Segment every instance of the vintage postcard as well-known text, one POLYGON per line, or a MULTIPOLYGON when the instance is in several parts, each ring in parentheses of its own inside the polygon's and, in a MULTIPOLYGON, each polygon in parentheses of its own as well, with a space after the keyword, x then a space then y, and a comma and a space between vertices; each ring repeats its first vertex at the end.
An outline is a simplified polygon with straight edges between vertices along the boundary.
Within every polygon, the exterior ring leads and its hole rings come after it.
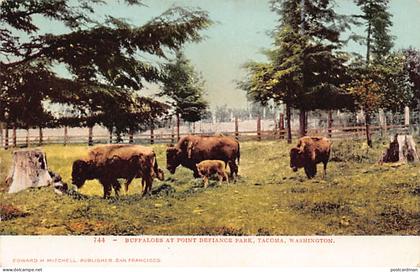
POLYGON ((0 266, 5 272, 105 269, 122 269, 126 271, 153 268, 219 267, 239 268, 260 267, 281 269, 324 270, 342 268, 371 271, 418 271, 420 264, 420 73, 420 0, 214 0, 0 0, 0 266))

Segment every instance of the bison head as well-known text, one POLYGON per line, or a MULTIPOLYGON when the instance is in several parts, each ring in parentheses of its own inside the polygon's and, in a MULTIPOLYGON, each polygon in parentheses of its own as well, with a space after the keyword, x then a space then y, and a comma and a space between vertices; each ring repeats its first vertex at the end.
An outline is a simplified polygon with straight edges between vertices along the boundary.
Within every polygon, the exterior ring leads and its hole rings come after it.
POLYGON ((295 172, 300 168, 304 166, 304 153, 302 149, 300 148, 295 147, 290 150, 290 166, 293 170, 295 172))
POLYGON ((180 164, 180 156, 181 150, 173 146, 169 146, 166 151, 167 161, 167 168, 170 173, 173 174, 175 173, 176 169, 180 164))
POLYGON ((72 171, 72 184, 76 185, 79 188, 81 188, 89 177, 89 163, 83 160, 77 160, 73 162, 72 171))

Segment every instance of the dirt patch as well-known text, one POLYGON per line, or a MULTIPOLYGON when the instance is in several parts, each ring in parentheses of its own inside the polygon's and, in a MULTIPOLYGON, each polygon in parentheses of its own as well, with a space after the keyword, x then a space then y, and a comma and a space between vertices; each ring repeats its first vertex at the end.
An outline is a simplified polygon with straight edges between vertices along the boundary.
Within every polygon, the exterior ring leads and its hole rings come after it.
POLYGON ((302 202, 295 203, 290 206, 292 209, 303 212, 308 213, 315 215, 336 214, 347 214, 351 213, 351 208, 342 203, 330 202, 326 201, 320 202, 310 203, 306 201, 300 201, 302 202))
POLYGON ((25 217, 29 215, 29 213, 21 211, 20 209, 12 205, 6 205, 0 205, 0 221, 9 220, 22 217, 25 217))
POLYGON ((301 187, 303 188, 291 188, 290 192, 291 191, 293 193, 305 193, 309 191, 307 190, 309 189, 305 188, 301 187))
POLYGON ((384 207, 384 210, 380 213, 378 218, 377 223, 383 226, 386 230, 399 231, 412 230, 416 231, 416 234, 420 234, 419 222, 420 216, 420 212, 412 213, 406 211, 399 207, 392 206, 384 207))
POLYGON ((174 187, 168 184, 163 184, 159 186, 153 189, 152 188, 151 194, 154 196, 168 196, 174 194, 176 191, 174 187))

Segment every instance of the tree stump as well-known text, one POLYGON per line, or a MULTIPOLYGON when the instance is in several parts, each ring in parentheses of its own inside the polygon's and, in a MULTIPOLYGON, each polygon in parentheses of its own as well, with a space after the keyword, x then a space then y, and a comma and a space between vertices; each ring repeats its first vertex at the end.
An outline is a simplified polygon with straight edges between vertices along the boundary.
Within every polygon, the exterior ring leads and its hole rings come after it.
POLYGON ((48 186, 52 183, 52 179, 48 171, 46 156, 44 152, 40 150, 27 150, 15 151, 13 154, 13 163, 8 176, 5 183, 9 185, 8 193, 15 193, 31 187, 37 187, 48 186))
POLYGON ((392 162, 419 162, 419 157, 416 149, 416 145, 412 135, 400 135, 396 134, 390 144, 390 146, 383 154, 379 162, 381 163, 392 162))

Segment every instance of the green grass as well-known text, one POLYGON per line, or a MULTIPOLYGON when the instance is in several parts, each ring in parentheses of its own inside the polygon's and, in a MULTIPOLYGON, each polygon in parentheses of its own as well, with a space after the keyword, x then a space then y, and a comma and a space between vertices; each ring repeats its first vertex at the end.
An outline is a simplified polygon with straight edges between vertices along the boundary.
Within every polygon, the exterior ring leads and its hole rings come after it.
MULTIPOLYGON (((371 150, 363 142, 351 141, 334 142, 332 160, 329 165, 327 177, 323 179, 319 176, 312 180, 306 178, 303 171, 292 172, 289 166, 288 150, 292 147, 284 142, 267 141, 263 142, 245 142, 241 144, 240 178, 234 183, 219 185, 213 180, 207 189, 202 188, 202 181, 193 179, 191 170, 179 167, 175 175, 170 175, 165 169, 166 182, 153 182, 154 191, 163 190, 150 197, 142 198, 140 181, 136 179, 131 185, 128 194, 122 193, 121 198, 102 199, 102 186, 96 181, 88 181, 79 192, 85 197, 76 194, 59 196, 50 188, 32 189, 15 194, 0 193, 2 221, 0 227, 0 234, 26 234, 83 235, 87 234, 132 235, 144 234, 187 235, 394 235, 419 235, 420 168, 418 164, 375 164, 385 146, 385 142, 377 141, 371 150)), ((50 170, 60 173, 64 181, 69 182, 72 161, 86 154, 87 146, 70 146, 52 145, 41 148, 46 152, 50 170)), ((11 161, 11 151, 0 151, 0 180, 4 180, 11 161)), ((164 145, 154 145, 160 167, 166 168, 164 145)), ((320 164, 317 169, 322 173, 320 164)))

